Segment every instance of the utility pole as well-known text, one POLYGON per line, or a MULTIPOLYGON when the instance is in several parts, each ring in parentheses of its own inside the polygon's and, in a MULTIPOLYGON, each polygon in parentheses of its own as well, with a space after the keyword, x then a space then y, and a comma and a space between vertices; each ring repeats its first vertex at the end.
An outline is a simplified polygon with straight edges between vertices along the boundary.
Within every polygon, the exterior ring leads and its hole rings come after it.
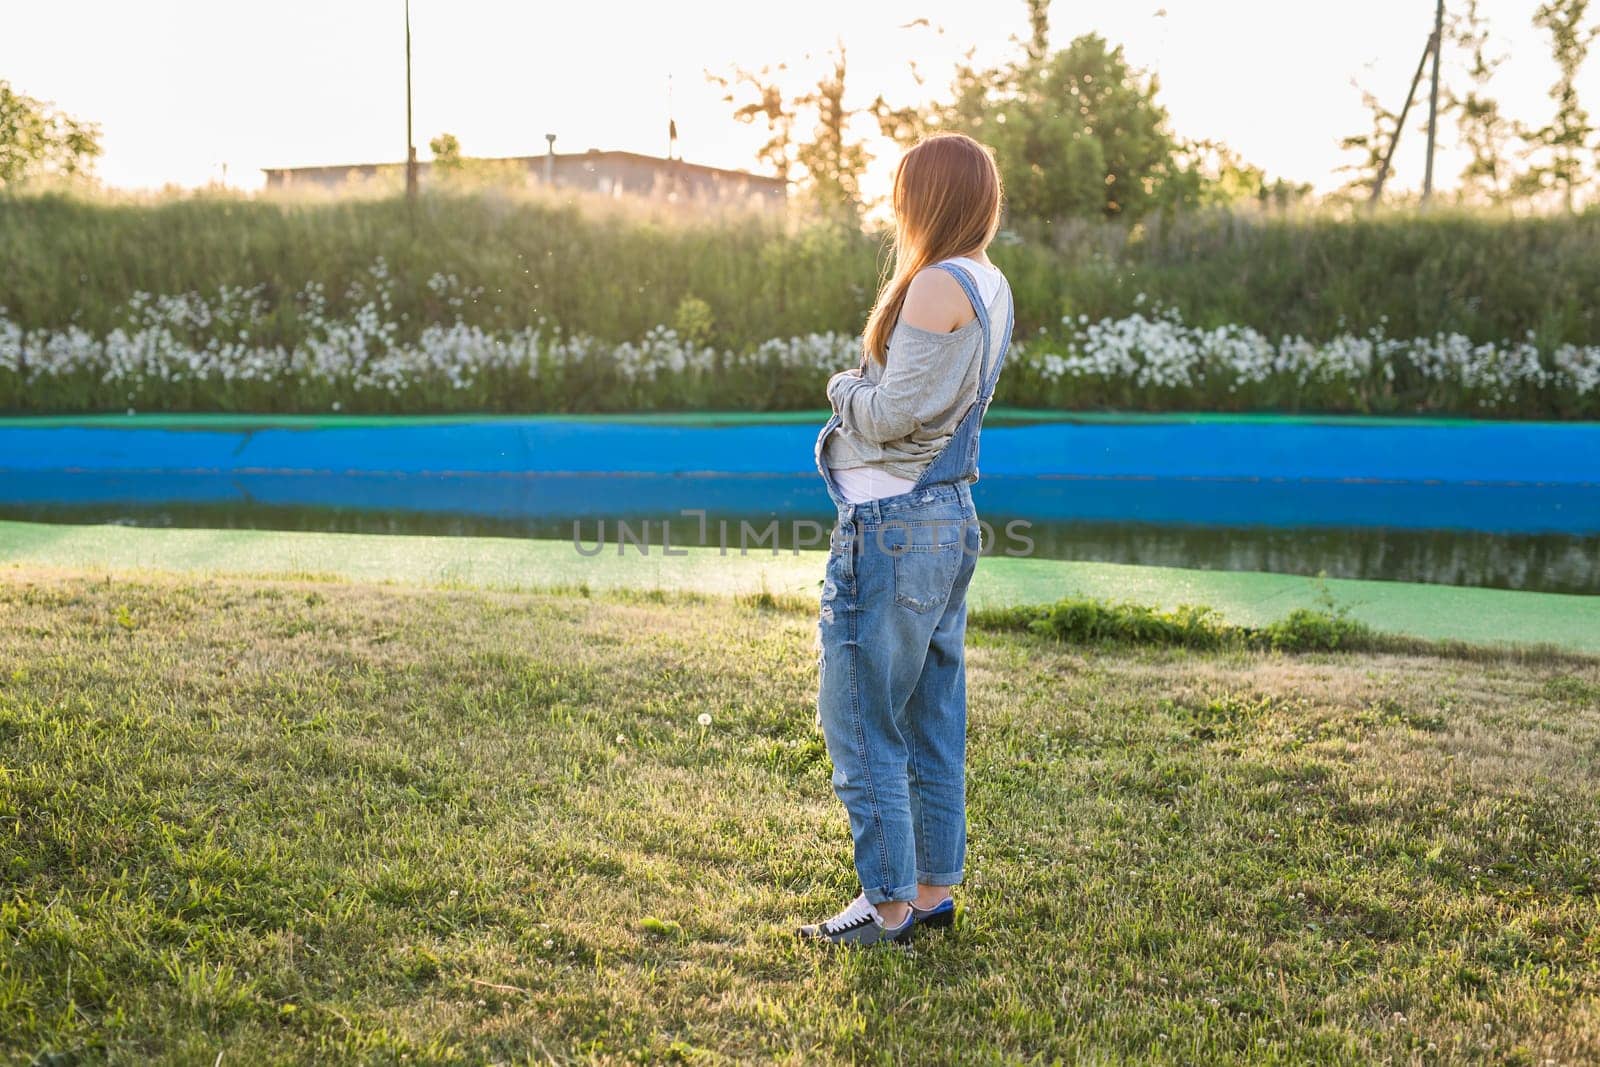
POLYGON ((667 160, 673 160, 678 133, 674 117, 672 76, 669 72, 667 80, 669 124, 668 137, 669 142, 667 160))
POLYGON ((1434 60, 1431 106, 1430 110, 1424 202, 1431 192, 1435 134, 1436 128, 1439 67, 1439 56, 1442 40, 1443 0, 1438 0, 1436 7, 1436 26, 1425 47, 1413 77, 1405 102, 1397 119, 1393 135, 1378 170, 1369 200, 1369 207, 1375 207, 1379 201, 1418 88, 1430 57, 1434 60))
POLYGON ((406 196, 414 227, 415 206, 418 186, 416 153, 413 134, 411 47, 411 31, 409 15, 409 0, 405 0, 406 101, 406 128, 407 150, 405 167, 406 171, 406 196))
POLYGON ((1406 100, 1396 121, 1394 132, 1385 155, 1380 164, 1369 201, 1369 206, 1375 207, 1379 201, 1402 133, 1430 54, 1433 49, 1433 41, 1431 37, 1421 57, 1409 89, 1406 100))
POLYGON ((1425 173, 1422 203, 1427 204, 1432 194, 1440 82, 1440 57, 1442 50, 1442 37, 1444 14, 1444 0, 1437 0, 1435 26, 1432 39, 1433 61, 1425 173))

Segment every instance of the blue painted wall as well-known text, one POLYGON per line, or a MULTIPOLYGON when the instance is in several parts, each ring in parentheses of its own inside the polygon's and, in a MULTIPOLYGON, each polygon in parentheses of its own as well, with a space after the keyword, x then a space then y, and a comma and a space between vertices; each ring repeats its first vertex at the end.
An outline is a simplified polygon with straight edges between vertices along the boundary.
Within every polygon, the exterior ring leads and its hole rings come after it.
MULTIPOLYGON (((628 508, 658 514, 687 507, 734 513, 791 515, 832 512, 811 463, 816 426, 797 424, 706 426, 504 419, 481 423, 398 423, 385 426, 231 429, 123 428, 0 424, 0 504, 189 503, 241 502, 510 516, 615 514, 628 508)), ((1600 531, 1600 424, 1325 421, 1145 421, 1125 423, 1089 422, 990 427, 983 434, 978 502, 993 513, 1059 520, 1086 519, 1210 525, 1371 526, 1592 534, 1600 531)))

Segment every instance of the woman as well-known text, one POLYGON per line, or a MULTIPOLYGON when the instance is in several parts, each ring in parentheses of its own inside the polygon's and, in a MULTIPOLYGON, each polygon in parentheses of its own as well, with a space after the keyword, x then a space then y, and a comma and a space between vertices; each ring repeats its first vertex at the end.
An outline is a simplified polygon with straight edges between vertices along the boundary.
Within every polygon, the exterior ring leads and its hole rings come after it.
POLYGON ((880 292, 864 333, 864 365, 832 376, 826 390, 834 410, 815 443, 817 467, 838 510, 820 601, 818 717, 834 767, 832 785, 848 812, 861 893, 839 913, 796 931, 803 938, 850 945, 905 941, 915 925, 949 926, 955 908, 948 888, 961 880, 965 854, 965 596, 982 543, 969 485, 977 479, 978 433, 1008 348, 1013 316, 1009 284, 985 254, 1000 225, 1001 181, 990 151, 964 134, 939 134, 923 140, 902 157, 894 174, 895 270, 880 292))

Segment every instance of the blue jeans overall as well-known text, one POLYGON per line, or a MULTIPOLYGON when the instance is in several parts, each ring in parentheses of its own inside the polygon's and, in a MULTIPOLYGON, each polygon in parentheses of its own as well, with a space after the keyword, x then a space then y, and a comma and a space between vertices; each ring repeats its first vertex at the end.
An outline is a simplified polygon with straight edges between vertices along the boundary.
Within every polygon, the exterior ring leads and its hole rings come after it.
POLYGON ((816 463, 837 509, 820 601, 818 718, 834 768, 831 786, 848 811, 856 869, 863 892, 872 903, 916 899, 918 883, 950 886, 962 880, 966 846, 965 777, 966 707, 964 648, 967 591, 981 548, 981 534, 969 484, 976 476, 980 427, 1008 348, 1013 314, 1009 289, 1005 291, 1006 323, 1003 334, 992 335, 989 313, 966 271, 940 263, 963 287, 983 326, 979 395, 947 443, 908 492, 861 503, 846 502, 822 458, 823 440, 841 421, 834 413, 816 439, 816 463))

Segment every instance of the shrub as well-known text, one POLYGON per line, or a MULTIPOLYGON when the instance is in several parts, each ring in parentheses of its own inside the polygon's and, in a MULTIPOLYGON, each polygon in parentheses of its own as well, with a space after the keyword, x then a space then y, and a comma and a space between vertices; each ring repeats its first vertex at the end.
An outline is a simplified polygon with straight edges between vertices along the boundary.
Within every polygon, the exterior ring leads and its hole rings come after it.
POLYGON ((1091 644, 1104 642, 1149 644, 1203 648, 1218 648, 1236 635, 1213 608, 1183 604, 1168 612, 1137 604, 1116 604, 1087 599, 1066 598, 1051 605, 1027 626, 1031 631, 1068 642, 1091 644))
POLYGON ((1293 611, 1286 617, 1268 625, 1259 631, 1259 639, 1273 650, 1296 652, 1328 651, 1366 647, 1372 645, 1374 635, 1369 627, 1340 613, 1301 608, 1293 611))
POLYGON ((1068 597, 1047 605, 1034 605, 974 610, 968 618, 973 626, 1002 630, 1024 630, 1065 643, 1088 645, 1118 644, 1199 649, 1258 648, 1291 653, 1367 649, 1382 643, 1378 635, 1366 625, 1348 617, 1348 608, 1333 605, 1324 585, 1322 607, 1294 609, 1287 617, 1259 628, 1228 624, 1214 608, 1183 604, 1169 611, 1133 603, 1115 603, 1089 598, 1068 597))

